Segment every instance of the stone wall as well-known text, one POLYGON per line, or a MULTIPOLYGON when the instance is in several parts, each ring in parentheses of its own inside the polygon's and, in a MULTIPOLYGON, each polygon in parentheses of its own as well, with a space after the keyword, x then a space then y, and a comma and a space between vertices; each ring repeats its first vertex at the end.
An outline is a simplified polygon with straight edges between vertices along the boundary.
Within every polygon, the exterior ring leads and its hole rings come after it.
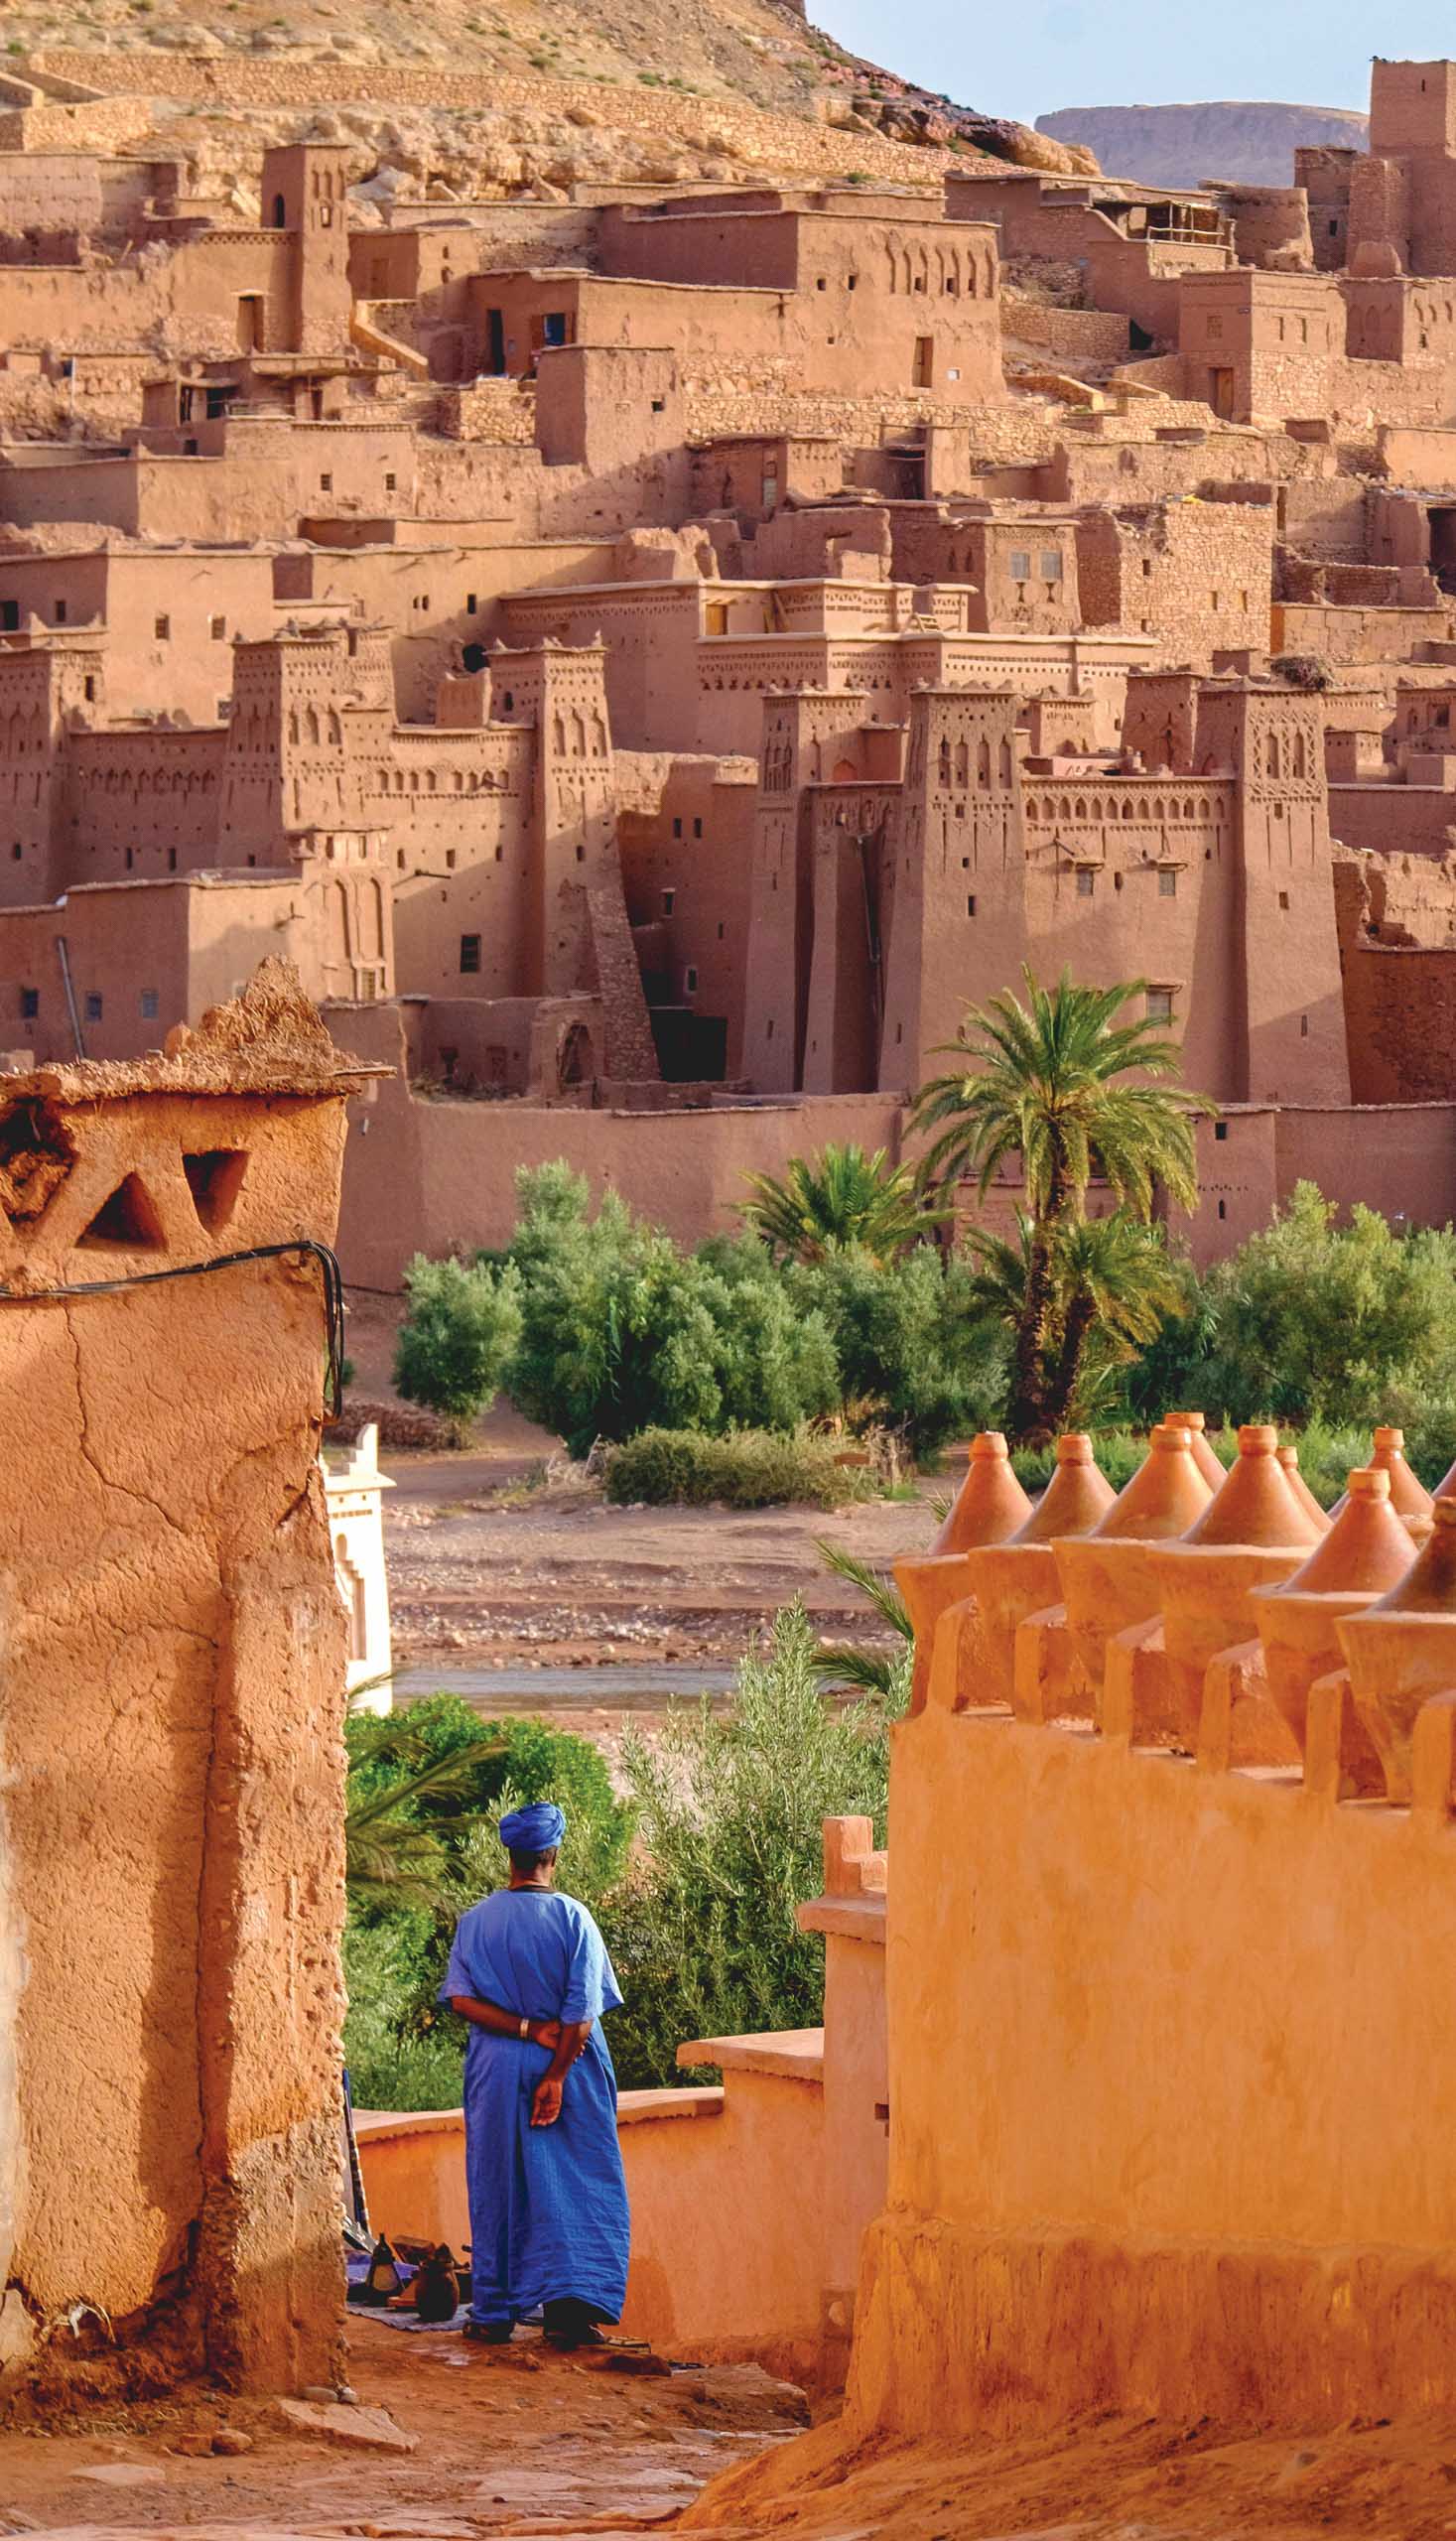
POLYGON ((332 1238, 348 1072, 279 964, 167 1057, 124 1066, 81 1064, 4 1080, 0 1133, 8 1570, 0 1882, 0 2393, 25 2398, 63 2387, 138 2389, 200 2368, 271 2390, 337 2376, 343 1618, 335 1587, 318 1464, 325 1339, 319 1265, 295 1250, 300 1234, 332 1238), (291 1249, 202 1276, 57 1299, 57 1288, 193 1265, 275 1243, 291 1249))

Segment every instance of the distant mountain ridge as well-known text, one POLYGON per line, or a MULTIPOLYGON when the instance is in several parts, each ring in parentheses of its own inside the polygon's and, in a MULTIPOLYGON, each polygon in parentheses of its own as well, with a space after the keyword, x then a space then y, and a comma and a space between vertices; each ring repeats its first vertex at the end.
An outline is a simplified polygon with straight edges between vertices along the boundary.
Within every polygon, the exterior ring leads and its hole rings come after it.
POLYGON ((1036 131, 1063 144, 1082 144, 1094 150, 1106 174, 1161 186, 1191 187, 1207 181, 1276 186, 1292 185, 1295 147, 1342 147, 1365 151, 1369 140, 1369 117, 1354 111, 1275 102, 1221 101, 1144 106, 1067 108, 1037 118, 1036 131))

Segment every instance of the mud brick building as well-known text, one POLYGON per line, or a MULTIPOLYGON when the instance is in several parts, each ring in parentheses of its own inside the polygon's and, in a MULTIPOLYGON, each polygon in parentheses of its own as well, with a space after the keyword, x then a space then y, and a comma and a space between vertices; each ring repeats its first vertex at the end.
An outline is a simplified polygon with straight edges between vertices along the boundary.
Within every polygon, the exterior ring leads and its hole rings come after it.
MULTIPOLYGON (((1131 979, 1183 1035, 1190 1076, 1279 1135, 1231 1126, 1208 1249, 1280 1188, 1283 1156, 1355 1198, 1386 1155, 1423 1158, 1400 1207, 1437 1207, 1456 1071, 1422 1017, 1443 1006, 1456 915, 1448 716, 1456 656, 1456 280, 1441 205, 1456 195, 1451 66, 1376 64, 1371 153, 1305 153, 1289 187, 1177 192, 966 161, 916 187, 867 168, 815 182, 581 188, 566 201, 378 201, 347 141, 285 140, 262 155, 251 205, 199 199, 181 162, 128 156, 129 104, 108 90, 109 144, 0 152, 0 1045, 47 1061, 137 1056, 284 948, 338 1021, 403 1073, 350 1150, 348 1226, 397 1225, 397 1250, 503 1232, 493 1173, 404 1219, 382 1197, 437 1141, 418 1115, 435 1084, 455 1097, 440 1135, 464 1157, 474 1098, 512 1158, 565 1151, 566 1112, 593 1111, 595 1172, 707 1228, 732 1212, 744 1121, 757 1119, 763 1155, 815 1146, 860 1105, 896 1146, 907 1094, 968 1006, 1032 967, 1131 979), (665 1196, 649 1123, 669 1118, 696 1161, 665 1196)), ((210 95, 209 74, 178 58, 166 93, 210 95)))

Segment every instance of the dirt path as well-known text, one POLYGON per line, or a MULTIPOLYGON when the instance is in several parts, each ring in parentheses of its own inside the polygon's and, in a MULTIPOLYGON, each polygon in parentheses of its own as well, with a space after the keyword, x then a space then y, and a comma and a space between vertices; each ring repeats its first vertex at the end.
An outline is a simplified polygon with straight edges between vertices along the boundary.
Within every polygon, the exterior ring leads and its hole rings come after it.
POLYGON ((682 2370, 648 2378, 602 2370, 598 2362, 556 2356, 524 2332, 504 2355, 465 2343, 458 2335, 403 2334, 351 2319, 349 2371, 361 2408, 332 2413, 362 2437, 382 2410, 400 2449, 377 2449, 301 2434, 287 2424, 277 2403, 200 2394, 128 2407, 97 2407, 42 2430, 0 2434, 0 2534, 84 2530, 159 2535, 185 2531, 371 2537, 384 2541, 470 2541, 495 2534, 574 2533, 605 2516, 612 2531, 640 2531, 675 2518, 716 2473, 795 2431, 808 2417, 803 2395, 750 2366, 682 2370), (230 2456, 202 2451, 207 2438, 224 2429, 247 2442, 230 2456))

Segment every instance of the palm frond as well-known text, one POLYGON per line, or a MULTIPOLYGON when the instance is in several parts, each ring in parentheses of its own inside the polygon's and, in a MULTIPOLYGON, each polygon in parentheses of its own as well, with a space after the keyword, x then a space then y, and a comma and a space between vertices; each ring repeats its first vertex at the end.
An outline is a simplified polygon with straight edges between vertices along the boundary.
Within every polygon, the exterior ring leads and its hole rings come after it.
POLYGON ((810 1663, 816 1675, 827 1683, 877 1696, 887 1696, 893 1691, 896 1662, 892 1656, 877 1654, 846 1645, 822 1646, 812 1654, 810 1663))
POLYGON ((834 1545, 824 1539, 817 1539, 817 1548, 829 1569, 835 1574, 860 1590, 890 1629, 908 1641, 913 1641, 913 1627, 908 1610, 892 1579, 844 1547, 834 1545))

